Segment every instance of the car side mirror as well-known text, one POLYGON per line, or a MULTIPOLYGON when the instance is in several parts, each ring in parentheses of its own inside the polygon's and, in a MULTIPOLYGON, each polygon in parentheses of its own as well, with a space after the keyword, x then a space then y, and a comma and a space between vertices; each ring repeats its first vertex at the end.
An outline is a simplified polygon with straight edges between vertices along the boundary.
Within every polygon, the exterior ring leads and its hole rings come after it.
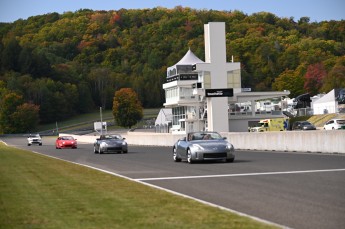
POLYGON ((122 138, 124 140, 127 138, 122 138))
POLYGON ((223 137, 223 140, 226 140, 227 138, 228 137, 223 137))

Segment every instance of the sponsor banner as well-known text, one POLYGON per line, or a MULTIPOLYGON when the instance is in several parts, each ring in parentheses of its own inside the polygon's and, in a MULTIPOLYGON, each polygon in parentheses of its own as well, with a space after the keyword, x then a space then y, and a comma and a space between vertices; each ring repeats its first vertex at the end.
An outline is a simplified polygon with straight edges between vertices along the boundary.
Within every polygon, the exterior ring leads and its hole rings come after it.
POLYGON ((167 78, 167 82, 170 82, 180 80, 198 80, 198 74, 180 74, 167 78))
POLYGON ((233 88, 227 88, 223 89, 206 89, 205 92, 206 97, 233 97, 233 88))

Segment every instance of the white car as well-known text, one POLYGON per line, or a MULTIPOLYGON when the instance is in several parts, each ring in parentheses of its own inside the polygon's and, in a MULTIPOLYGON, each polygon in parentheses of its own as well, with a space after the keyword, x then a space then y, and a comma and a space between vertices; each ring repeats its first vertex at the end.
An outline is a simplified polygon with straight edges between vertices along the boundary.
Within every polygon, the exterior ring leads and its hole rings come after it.
POLYGON ((29 146, 31 146, 33 144, 37 144, 41 146, 42 144, 42 140, 39 134, 30 134, 28 138, 27 137, 28 145, 29 146))
POLYGON ((332 130, 345 129, 345 119, 332 119, 328 121, 327 121, 324 126, 324 129, 327 130, 332 130))

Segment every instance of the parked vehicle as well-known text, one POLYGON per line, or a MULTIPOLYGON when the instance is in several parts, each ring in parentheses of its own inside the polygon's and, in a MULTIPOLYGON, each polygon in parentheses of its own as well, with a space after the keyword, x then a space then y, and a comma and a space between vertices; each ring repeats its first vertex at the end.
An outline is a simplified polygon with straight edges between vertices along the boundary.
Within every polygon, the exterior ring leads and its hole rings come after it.
POLYGON ((27 137, 28 145, 29 146, 31 146, 33 144, 37 144, 41 146, 42 144, 42 140, 39 134, 30 134, 28 138, 27 137))
POLYGON ((311 103, 311 97, 309 93, 305 93, 307 94, 302 94, 296 97, 293 102, 294 102, 294 106, 293 104, 294 109, 305 108, 310 107, 311 103))
POLYGON ((75 139, 71 136, 61 136, 56 139, 56 144, 55 142, 56 149, 67 148, 71 148, 76 149, 77 147, 77 139, 75 139))
POLYGON ((307 121, 298 121, 294 122, 292 126, 292 130, 316 130, 316 127, 314 125, 307 121))
POLYGON ((257 127, 252 127, 250 128, 250 132, 256 132, 275 131, 282 131, 286 130, 288 121, 284 118, 276 118, 274 119, 268 119, 260 120, 257 127))
POLYGON ((228 162, 233 162, 235 158, 235 151, 234 146, 230 143, 217 132, 194 132, 189 134, 188 132, 187 137, 180 139, 174 144, 173 149, 173 159, 175 162, 179 162, 182 160, 187 160, 188 163, 192 163, 196 161, 221 160, 228 162))
POLYGON ((127 153, 128 151, 128 145, 124 138, 120 135, 119 134, 115 135, 101 135, 100 138, 96 139, 96 141, 94 144, 94 153, 98 153, 100 154, 108 152, 118 152, 127 153))
POLYGON ((324 129, 327 130, 332 130, 345 129, 345 120, 343 119, 333 119, 329 120, 324 126, 324 129))

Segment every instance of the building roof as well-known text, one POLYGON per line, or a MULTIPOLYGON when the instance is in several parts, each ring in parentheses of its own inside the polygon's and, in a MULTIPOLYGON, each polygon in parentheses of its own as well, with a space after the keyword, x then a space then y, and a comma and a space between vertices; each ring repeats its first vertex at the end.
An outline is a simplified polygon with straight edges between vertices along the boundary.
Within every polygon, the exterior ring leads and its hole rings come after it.
POLYGON ((286 90, 285 91, 281 91, 259 92, 245 92, 235 93, 235 95, 238 103, 239 102, 244 102, 251 101, 268 99, 280 97, 287 96, 290 94, 290 91, 286 90))
POLYGON ((205 63, 201 60, 189 49, 182 59, 174 65, 167 68, 167 77, 173 76, 179 73, 179 68, 184 68, 181 66, 191 66, 197 63, 205 63), (182 67, 177 67, 180 66, 182 67))
POLYGON ((172 108, 162 108, 159 113, 155 121, 155 127, 156 125, 167 124, 172 121, 172 108))
POLYGON ((176 62, 175 66, 178 65, 193 65, 197 63, 203 63, 205 62, 201 60, 189 49, 182 59, 177 63, 176 62))
POLYGON ((336 101, 335 97, 336 99, 335 93, 335 89, 332 90, 328 93, 319 99, 314 102, 314 104, 319 104, 331 102, 335 102, 336 101))

